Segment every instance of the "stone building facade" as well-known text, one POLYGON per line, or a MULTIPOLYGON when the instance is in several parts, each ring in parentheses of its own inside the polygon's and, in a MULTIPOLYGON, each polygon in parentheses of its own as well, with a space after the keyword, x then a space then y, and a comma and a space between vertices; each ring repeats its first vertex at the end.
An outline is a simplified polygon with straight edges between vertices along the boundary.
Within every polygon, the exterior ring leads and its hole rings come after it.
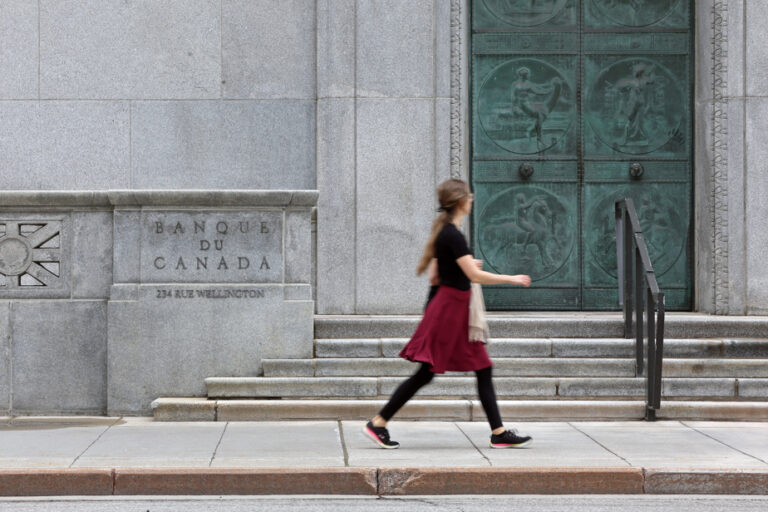
MULTIPOLYGON (((0 238, 0 333, 0 407, 15 412, 146 412, 148 396, 200 393, 202 378, 218 371, 244 375, 259 371, 237 361, 251 331, 266 339, 291 339, 282 355, 300 357, 311 349, 312 314, 417 314, 421 309, 427 286, 413 271, 435 213, 434 186, 450 176, 471 180, 471 18, 472 0, 0 0, 0 221, 5 239, 0 238), (233 241, 224 263, 230 277, 206 273, 202 243, 217 244, 197 233, 220 224, 279 231, 275 238, 233 241), (159 236, 179 229, 188 234, 196 252, 181 255, 180 245, 159 236), (162 292, 160 285, 189 304, 164 310, 152 304, 162 292), (212 310, 191 298, 208 294, 237 305, 212 310), (243 327, 238 319, 254 312, 249 295, 271 301, 243 327), (248 243, 258 245, 259 258, 241 255, 248 243), (202 364, 177 363, 184 352, 202 364), (210 356, 213 343, 224 356, 210 356)), ((747 0, 701 0, 691 3, 694 40, 692 305, 695 311, 731 315, 768 314, 768 279, 762 269, 768 234, 761 226, 768 213, 768 154, 762 136, 768 128, 768 41, 763 30, 768 11, 747 0)), ((275 351, 266 343, 249 355, 256 360, 275 351)))

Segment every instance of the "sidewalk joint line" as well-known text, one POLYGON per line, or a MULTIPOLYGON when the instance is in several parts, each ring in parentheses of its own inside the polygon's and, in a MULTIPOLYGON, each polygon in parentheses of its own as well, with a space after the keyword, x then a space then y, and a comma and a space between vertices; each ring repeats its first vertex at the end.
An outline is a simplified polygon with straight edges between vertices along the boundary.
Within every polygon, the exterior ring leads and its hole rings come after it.
MULTIPOLYGON (((384 500, 400 503, 407 503, 411 502, 418 503, 422 503, 440 509, 446 510, 446 504, 440 502, 440 498, 444 498, 451 495, 438 495, 436 500, 417 496, 419 495, 379 495, 378 498, 384 500)), ((466 510, 459 505, 452 505, 458 507, 456 510, 463 512, 466 510)))
POLYGON ((488 465, 492 467, 493 465, 492 461, 485 455, 473 441, 461 427, 458 423, 454 422, 454 424, 459 430, 467 439, 478 452, 488 463, 488 465))
POLYGON ((105 429, 82 451, 72 462, 67 468, 72 468, 81 457, 93 446, 101 439, 103 435, 115 425, 122 421, 123 417, 119 417, 105 429))
POLYGON ((600 446, 605 450, 624 461, 628 466, 633 467, 633 465, 625 458, 615 452, 611 450, 606 446, 598 441, 588 434, 577 427, 571 422, 565 422, 570 426, 600 446))
POLYGON ((762 459, 730 445, 688 424, 684 421, 680 421, 681 424, 690 429, 727 447, 732 449, 758 461, 764 464, 768 465, 768 461, 762 459))
POLYGON ((349 460, 348 451, 346 446, 343 428, 341 420, 337 420, 339 430, 339 434, 342 450, 343 451, 344 465, 345 467, 349 467, 349 460))
POLYGON ((223 429, 220 437, 214 450, 211 458, 209 462, 209 466, 207 467, 211 467, 224 436, 229 424, 228 420, 225 424, 224 429, 223 429))

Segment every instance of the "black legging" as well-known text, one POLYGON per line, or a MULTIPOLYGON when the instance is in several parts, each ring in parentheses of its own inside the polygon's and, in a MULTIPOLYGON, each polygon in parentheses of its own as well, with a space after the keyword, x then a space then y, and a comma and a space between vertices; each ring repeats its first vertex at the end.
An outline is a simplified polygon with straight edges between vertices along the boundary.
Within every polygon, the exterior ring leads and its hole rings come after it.
MULTIPOLYGON (((404 404, 413 397, 418 390, 433 380, 434 374, 430 369, 430 365, 423 362, 417 372, 402 383, 395 391, 389 401, 378 414, 388 422, 404 404)), ((492 366, 475 372, 477 379, 477 388, 480 400, 492 430, 503 426, 496 399, 496 395, 492 383, 492 366)))

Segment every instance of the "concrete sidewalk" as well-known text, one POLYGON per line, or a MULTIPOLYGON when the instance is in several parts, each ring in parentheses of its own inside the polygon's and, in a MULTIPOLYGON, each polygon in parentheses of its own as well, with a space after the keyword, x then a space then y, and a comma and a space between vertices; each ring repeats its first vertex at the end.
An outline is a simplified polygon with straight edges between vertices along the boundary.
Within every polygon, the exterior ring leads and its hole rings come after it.
POLYGON ((389 428, 393 438, 402 444, 399 450, 381 450, 361 434, 362 421, 161 423, 147 418, 0 418, 0 495, 101 494, 401 494, 531 493, 687 493, 768 494, 768 423, 726 422, 558 422, 517 424, 519 431, 532 435, 535 441, 529 449, 493 450, 488 447, 488 426, 478 422, 393 422, 389 428))

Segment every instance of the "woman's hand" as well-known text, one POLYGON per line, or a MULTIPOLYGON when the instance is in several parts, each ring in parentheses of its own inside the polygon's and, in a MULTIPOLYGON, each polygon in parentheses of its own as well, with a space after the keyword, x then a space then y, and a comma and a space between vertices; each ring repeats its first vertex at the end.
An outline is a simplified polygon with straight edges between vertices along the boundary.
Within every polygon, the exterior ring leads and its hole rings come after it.
POLYGON ((513 280, 512 284, 520 285, 525 287, 529 287, 531 283, 531 278, 529 275, 521 274, 520 275, 516 275, 510 276, 513 280))
POLYGON ((520 275, 514 275, 496 274, 479 269, 482 264, 482 260, 476 260, 469 254, 457 259, 456 262, 467 277, 473 282, 481 284, 509 284, 525 286, 529 286, 531 282, 530 276, 522 274, 520 275))

